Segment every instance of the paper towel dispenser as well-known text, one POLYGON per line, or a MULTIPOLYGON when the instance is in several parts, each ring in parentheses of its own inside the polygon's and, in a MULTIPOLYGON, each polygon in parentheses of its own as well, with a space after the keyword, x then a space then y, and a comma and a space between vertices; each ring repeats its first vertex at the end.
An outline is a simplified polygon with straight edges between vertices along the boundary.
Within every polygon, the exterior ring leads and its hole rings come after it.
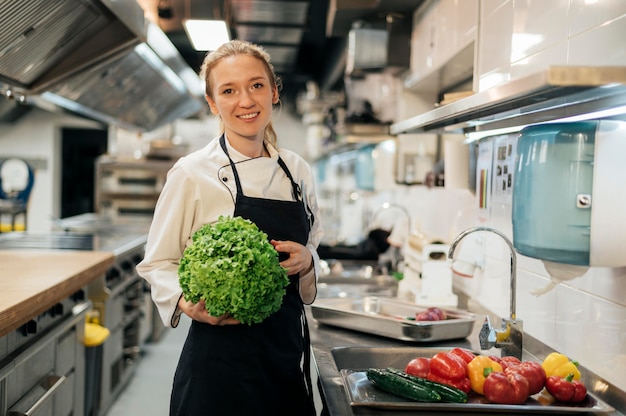
POLYGON ((618 267, 626 265, 623 241, 626 234, 626 197, 623 186, 626 175, 626 122, 609 120, 588 121, 565 123, 550 123, 528 126, 521 131, 517 146, 517 158, 514 176, 512 216, 513 226, 513 243, 518 253, 531 257, 561 263, 584 266, 618 267))

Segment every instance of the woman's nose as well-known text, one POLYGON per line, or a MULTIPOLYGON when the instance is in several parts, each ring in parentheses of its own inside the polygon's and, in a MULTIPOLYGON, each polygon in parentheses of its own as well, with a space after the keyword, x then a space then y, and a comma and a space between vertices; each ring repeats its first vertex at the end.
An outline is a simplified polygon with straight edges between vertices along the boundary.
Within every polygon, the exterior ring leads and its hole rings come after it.
POLYGON ((253 105, 254 105, 254 101, 249 91, 243 91, 241 95, 240 96, 239 105, 243 107, 249 107, 253 105))

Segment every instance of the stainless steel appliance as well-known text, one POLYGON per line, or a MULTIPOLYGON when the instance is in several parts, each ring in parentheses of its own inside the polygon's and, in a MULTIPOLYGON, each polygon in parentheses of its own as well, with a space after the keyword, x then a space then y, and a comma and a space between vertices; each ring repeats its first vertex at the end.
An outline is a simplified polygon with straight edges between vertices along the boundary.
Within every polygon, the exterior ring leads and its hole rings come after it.
POLYGON ((103 343, 101 384, 99 403, 99 414, 104 414, 132 375, 139 356, 140 348, 140 331, 144 289, 143 281, 136 272, 135 265, 142 260, 147 234, 131 229, 126 229, 122 226, 112 226, 108 229, 87 233, 61 231, 44 233, 18 232, 0 234, 0 250, 21 250, 28 249, 51 250, 94 250, 112 252, 115 256, 115 262, 107 271, 105 276, 92 282, 86 289, 86 295, 91 301, 95 310, 99 313, 101 324, 110 330, 110 337, 103 343))
POLYGON ((84 300, 84 291, 79 291, 60 302, 15 330, 0 338, 0 415, 35 415, 76 416, 83 415, 85 367, 83 339, 85 315, 91 306, 91 302, 84 300))

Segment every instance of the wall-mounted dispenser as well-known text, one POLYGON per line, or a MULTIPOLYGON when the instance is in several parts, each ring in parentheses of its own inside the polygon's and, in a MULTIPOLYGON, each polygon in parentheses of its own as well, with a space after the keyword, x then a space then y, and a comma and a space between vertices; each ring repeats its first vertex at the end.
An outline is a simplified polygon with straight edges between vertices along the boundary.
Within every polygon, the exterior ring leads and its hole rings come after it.
POLYGON ((520 254, 548 261, 583 266, 618 267, 626 265, 623 240, 626 233, 626 194, 624 188, 626 173, 626 121, 596 120, 567 123, 551 123, 529 126, 522 130, 517 145, 517 158, 514 176, 512 216, 514 247, 520 254))

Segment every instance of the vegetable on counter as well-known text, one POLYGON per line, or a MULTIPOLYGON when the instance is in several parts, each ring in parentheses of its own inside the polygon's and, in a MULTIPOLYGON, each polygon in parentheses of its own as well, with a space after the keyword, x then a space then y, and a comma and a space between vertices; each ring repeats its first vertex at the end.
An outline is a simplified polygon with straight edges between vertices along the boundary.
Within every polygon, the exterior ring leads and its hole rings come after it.
POLYGON ((510 365, 504 370, 505 374, 514 373, 518 373, 527 379, 529 384, 529 396, 540 392, 544 388, 546 380, 546 373, 540 363, 532 361, 524 361, 519 364, 510 365))
POLYGON ((500 364, 504 372, 509 365, 516 365, 521 364, 521 361, 517 358, 513 356, 508 356, 500 357, 491 355, 488 357, 500 364))
POLYGON ((431 357, 430 364, 430 371, 428 375, 429 380, 449 385, 459 389, 466 393, 471 392, 471 386, 470 381, 467 375, 467 364, 463 359, 456 355, 449 352, 439 352, 431 357))
POLYGON ((587 395, 587 390, 585 385, 581 381, 573 380, 573 374, 570 374, 565 377, 553 376, 547 377, 545 385, 546 389, 557 401, 574 403, 583 401, 587 395))
POLYGON ((569 374, 573 374, 573 380, 580 380, 581 376, 580 372, 578 369, 578 363, 569 359, 566 355, 556 352, 552 352, 543 360, 542 365, 546 373, 546 377, 555 376, 559 376, 563 378, 567 377, 569 374))
POLYGON ((423 385, 414 382, 384 369, 369 368, 366 372, 367 377, 374 385, 387 392, 393 394, 409 399, 422 402, 437 402, 441 401, 441 396, 432 389, 423 385))
POLYGON ((483 387, 485 397, 491 402, 501 404, 520 404, 525 402, 529 395, 529 384, 526 378, 519 374, 515 373, 507 374, 503 372, 491 372, 486 378, 483 387))
POLYGON ((387 368, 387 371, 400 376, 408 380, 432 389, 441 396, 441 402, 460 403, 465 403, 469 400, 467 394, 461 390, 445 384, 432 381, 425 378, 411 375, 398 369, 391 368, 387 368))
POLYGON ((423 378, 427 378, 430 370, 430 358, 424 357, 417 357, 409 361, 404 370, 407 374, 423 378))
POLYGON ((468 374, 472 390, 477 393, 482 395, 484 392, 483 387, 487 376, 493 372, 503 372, 501 365, 487 356, 476 356, 468 365, 468 374))
POLYGON ((436 321, 443 320, 447 319, 447 315, 444 311, 437 307, 430 307, 426 310, 415 314, 415 321, 436 321))
POLYGON ((185 249, 178 268, 179 280, 185 300, 196 303, 202 299, 206 304, 207 311, 213 316, 220 316, 227 313, 245 324, 260 323, 280 308, 289 282, 286 271, 279 263, 278 253, 270 243, 266 234, 250 221, 239 217, 220 216, 217 222, 204 225, 193 234, 192 244, 185 249))
POLYGON ((464 348, 456 347, 452 349, 451 348, 450 353, 458 356, 461 358, 468 364, 473 360, 476 356, 473 352, 464 348))

